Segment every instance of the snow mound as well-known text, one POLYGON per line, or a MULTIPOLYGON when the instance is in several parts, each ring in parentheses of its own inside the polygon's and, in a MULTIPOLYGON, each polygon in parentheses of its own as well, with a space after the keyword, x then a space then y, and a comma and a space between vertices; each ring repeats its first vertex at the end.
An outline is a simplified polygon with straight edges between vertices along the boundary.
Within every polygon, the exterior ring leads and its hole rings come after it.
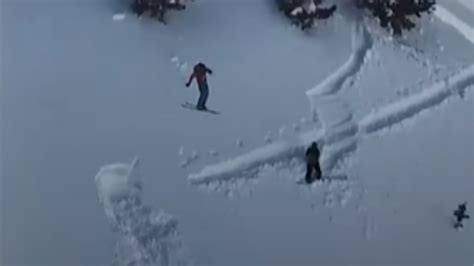
POLYGON ((132 164, 126 164, 120 163, 103 166, 95 177, 99 198, 114 232, 118 235, 118 240, 115 246, 113 265, 187 265, 182 244, 181 238, 177 230, 177 221, 173 216, 161 211, 155 211, 143 204, 142 199, 142 189, 140 181, 140 176, 138 172, 138 161, 136 158, 132 164))

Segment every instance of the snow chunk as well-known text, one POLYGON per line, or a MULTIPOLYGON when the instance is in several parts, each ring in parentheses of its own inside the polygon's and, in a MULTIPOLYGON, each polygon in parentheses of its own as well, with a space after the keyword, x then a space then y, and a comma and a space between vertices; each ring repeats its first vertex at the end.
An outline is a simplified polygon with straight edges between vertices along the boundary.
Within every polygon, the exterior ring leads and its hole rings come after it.
POLYGON ((273 134, 270 132, 268 132, 264 137, 264 142, 267 144, 271 144, 273 141, 273 134))
POLYGON ((295 123, 295 124, 292 125, 294 131, 296 132, 300 131, 301 128, 300 125, 299 125, 295 123))
MULTIPOLYGON (((105 209, 109 211, 113 209, 114 202, 120 201, 122 199, 132 197, 141 197, 141 193, 140 182, 137 173, 133 171, 139 162, 136 158, 131 165, 121 164, 114 164, 105 166, 101 168, 95 179, 99 193, 99 196, 105 209)), ((107 214, 110 218, 114 218, 108 212, 107 214)))
POLYGON ((199 152, 196 150, 194 150, 191 155, 190 159, 193 161, 195 161, 199 159, 199 152))
POLYGON ((317 8, 316 3, 315 5, 314 1, 310 1, 307 7, 306 8, 309 13, 313 13, 316 12, 317 8))
POLYGON ((175 56, 173 57, 172 57, 170 61, 175 64, 178 65, 180 61, 179 58, 180 57, 175 56))
POLYGON ((240 148, 244 146, 244 143, 243 142, 240 138, 236 140, 236 146, 240 148))
POLYGON ((279 137, 281 138, 285 136, 286 132, 286 127, 282 126, 279 130, 279 137))
POLYGON ((189 158, 184 159, 183 162, 182 160, 180 164, 182 168, 185 168, 190 165, 191 161, 190 162, 189 158))
POLYGON ((296 8, 290 13, 292 16, 296 16, 304 11, 302 7, 298 7, 296 8))
POLYGON ((179 69, 179 70, 182 74, 186 74, 188 71, 188 63, 185 62, 185 63, 180 64, 179 69))
POLYGON ((118 13, 113 15, 113 20, 116 21, 121 21, 125 19, 126 17, 127 16, 123 13, 118 13))

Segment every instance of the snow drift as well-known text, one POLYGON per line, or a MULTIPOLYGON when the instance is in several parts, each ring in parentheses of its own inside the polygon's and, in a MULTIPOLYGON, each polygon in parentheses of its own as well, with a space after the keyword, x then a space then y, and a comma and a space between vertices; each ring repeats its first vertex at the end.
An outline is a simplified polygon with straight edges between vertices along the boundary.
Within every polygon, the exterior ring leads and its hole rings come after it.
POLYGON ((138 161, 136 158, 132 164, 125 164, 121 163, 103 166, 95 177, 99 198, 114 232, 118 234, 118 240, 115 247, 113 265, 148 265, 152 264, 165 265, 186 265, 185 261, 184 250, 181 243, 181 238, 177 230, 177 220, 172 216, 161 211, 155 211, 143 204, 142 199, 142 191, 139 172, 138 174, 138 161))

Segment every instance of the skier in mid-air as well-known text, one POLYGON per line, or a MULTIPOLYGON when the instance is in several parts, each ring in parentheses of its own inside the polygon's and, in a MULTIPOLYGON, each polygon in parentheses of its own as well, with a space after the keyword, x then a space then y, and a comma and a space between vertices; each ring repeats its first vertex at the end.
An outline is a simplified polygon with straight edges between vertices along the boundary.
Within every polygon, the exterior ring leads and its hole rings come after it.
POLYGON ((195 78, 197 82, 200 93, 200 95, 196 108, 199 110, 207 110, 207 108, 206 104, 209 94, 209 89, 207 81, 207 74, 212 74, 213 73, 211 69, 209 68, 204 64, 200 62, 194 66, 193 72, 189 78, 188 82, 186 83, 186 87, 189 87, 193 79, 195 78))
POLYGON ((457 229, 463 228, 463 226, 462 221, 465 219, 469 219, 470 217, 470 216, 466 214, 466 208, 467 202, 463 202, 465 203, 458 205, 458 209, 454 211, 454 216, 455 216, 457 221, 454 226, 457 229))
POLYGON ((321 176, 322 174, 319 162, 320 152, 316 142, 313 142, 310 147, 306 150, 305 159, 306 159, 307 169, 305 179, 307 184, 311 184, 312 183, 316 180, 321 180, 321 176), (313 175, 315 175, 315 178, 313 178, 313 175))

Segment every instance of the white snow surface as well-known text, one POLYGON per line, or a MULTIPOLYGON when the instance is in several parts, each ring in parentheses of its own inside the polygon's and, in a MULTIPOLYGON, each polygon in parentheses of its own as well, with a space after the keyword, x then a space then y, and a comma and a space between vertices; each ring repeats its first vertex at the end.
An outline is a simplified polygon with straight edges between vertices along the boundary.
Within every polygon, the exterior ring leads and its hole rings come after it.
POLYGON ((125 19, 126 17, 126 15, 121 13, 117 13, 119 14, 114 14, 113 16, 113 20, 116 21, 121 21, 125 19))
POLYGON ((316 29, 304 34, 276 10, 271 1, 189 1, 186 10, 167 14, 167 26, 147 17, 139 18, 129 13, 129 0, 65 1, 2 0, 0 4, 0 265, 61 265, 176 264, 183 257, 198 265, 322 265, 417 264, 471 265, 474 260, 474 224, 468 219, 462 232, 454 231, 452 212, 459 203, 468 200, 468 214, 472 214, 474 199, 474 155, 473 16, 469 1, 440 0, 441 6, 434 17, 418 19, 418 27, 401 39, 391 38, 376 22, 360 18, 347 0, 326 0, 326 4, 346 2, 332 19, 319 23, 316 29), (209 107, 222 112, 218 116, 181 109, 180 103, 197 101, 198 91, 194 83, 189 89, 184 86, 194 64, 200 60, 215 71, 208 79, 210 87, 209 107), (312 141, 320 142, 322 171, 330 181, 301 186, 305 172, 304 151, 312 141), (141 158, 140 175, 136 164, 108 164, 127 160, 136 154, 141 158), (123 15, 127 18, 117 23, 113 15, 123 15), (182 238, 187 246, 186 256, 182 255, 182 238), (100 168, 95 184, 90 179, 100 168))

